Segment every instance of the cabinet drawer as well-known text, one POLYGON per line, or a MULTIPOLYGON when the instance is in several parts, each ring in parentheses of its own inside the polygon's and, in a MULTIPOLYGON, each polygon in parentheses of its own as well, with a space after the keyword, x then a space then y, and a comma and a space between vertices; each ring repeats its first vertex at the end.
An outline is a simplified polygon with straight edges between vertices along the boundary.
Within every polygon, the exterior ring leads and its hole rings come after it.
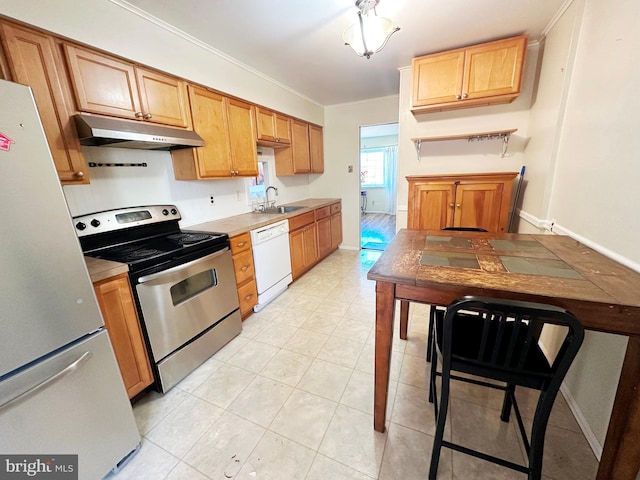
POLYGON ((315 210, 315 217, 316 221, 327 217, 331 215, 331 206, 327 206, 315 210))
POLYGON ((315 220, 315 211, 311 211, 306 213, 293 217, 289 219, 289 227, 290 231, 293 231, 304 226, 314 222, 315 220))
POLYGON ((244 318, 246 314, 250 312, 257 303, 257 289, 255 280, 251 280, 237 289, 241 315, 244 318))
POLYGON ((236 280, 236 284, 240 284, 249 279, 253 277, 255 273, 252 251, 249 250, 233 256, 233 261, 236 280))
POLYGON ((331 205, 330 204, 331 214, 332 215, 341 211, 341 202, 338 202, 331 205))
POLYGON ((250 234, 248 231, 247 233, 238 235, 230 238, 231 248, 232 255, 235 255, 246 250, 251 249, 251 239, 250 234))

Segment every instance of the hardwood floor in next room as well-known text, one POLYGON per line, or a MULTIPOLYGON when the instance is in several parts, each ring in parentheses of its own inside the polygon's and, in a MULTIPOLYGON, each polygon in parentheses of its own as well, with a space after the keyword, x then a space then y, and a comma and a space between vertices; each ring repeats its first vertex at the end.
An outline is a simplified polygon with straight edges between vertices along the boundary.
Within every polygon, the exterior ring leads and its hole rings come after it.
POLYGON ((396 224, 396 219, 395 215, 380 213, 361 213, 361 247, 365 249, 384 250, 395 234, 396 224))

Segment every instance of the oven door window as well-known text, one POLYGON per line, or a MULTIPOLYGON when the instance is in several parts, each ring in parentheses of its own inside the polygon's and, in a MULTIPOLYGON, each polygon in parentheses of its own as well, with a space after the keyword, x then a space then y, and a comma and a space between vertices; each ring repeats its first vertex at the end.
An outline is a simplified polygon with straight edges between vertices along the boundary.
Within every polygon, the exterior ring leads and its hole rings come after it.
POLYGON ((173 305, 173 306, 177 306, 183 303, 205 291, 216 286, 218 282, 217 274, 215 269, 211 269, 196 274, 177 283, 170 287, 170 293, 173 305))

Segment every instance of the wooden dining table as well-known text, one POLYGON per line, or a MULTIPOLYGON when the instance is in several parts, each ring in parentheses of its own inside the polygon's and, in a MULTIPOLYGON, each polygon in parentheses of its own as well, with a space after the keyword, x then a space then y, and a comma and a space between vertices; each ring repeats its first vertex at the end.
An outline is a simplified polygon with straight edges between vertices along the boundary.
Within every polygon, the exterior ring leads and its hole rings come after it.
POLYGON ((376 282, 376 320, 374 410, 374 430, 384 433, 385 427, 392 339, 396 300, 400 301, 400 338, 407 339, 409 301, 443 306, 464 295, 476 295, 532 301, 556 305, 565 308, 576 316, 586 329, 628 336, 627 347, 597 475, 596 480, 635 480, 640 468, 640 274, 601 254, 571 237, 557 235, 461 232, 401 229, 367 274, 367 278, 376 282))

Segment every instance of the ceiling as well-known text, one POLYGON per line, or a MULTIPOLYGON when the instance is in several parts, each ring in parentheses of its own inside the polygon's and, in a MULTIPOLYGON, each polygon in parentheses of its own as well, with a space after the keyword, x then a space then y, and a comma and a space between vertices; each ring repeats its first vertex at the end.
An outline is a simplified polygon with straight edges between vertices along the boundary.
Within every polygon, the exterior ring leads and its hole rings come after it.
POLYGON ((524 33, 528 34, 530 42, 539 40, 542 33, 567 0, 381 0, 377 8, 378 15, 389 18, 402 29, 392 36, 383 50, 368 59, 356 55, 342 40, 342 31, 358 19, 354 0, 274 0, 268 1, 241 0, 112 0, 148 17, 154 17, 189 35, 258 72, 282 84, 323 106, 399 94, 399 68, 409 66, 413 57, 524 33))

